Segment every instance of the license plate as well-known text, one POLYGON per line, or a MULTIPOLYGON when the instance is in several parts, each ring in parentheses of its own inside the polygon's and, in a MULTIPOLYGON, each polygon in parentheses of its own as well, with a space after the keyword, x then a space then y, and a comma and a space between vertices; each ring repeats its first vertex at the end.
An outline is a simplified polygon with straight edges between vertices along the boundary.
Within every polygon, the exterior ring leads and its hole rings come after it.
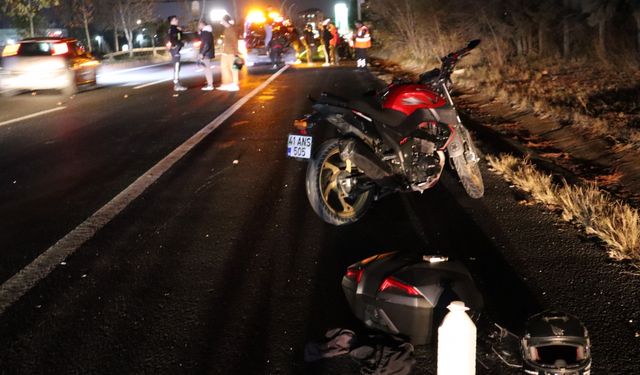
POLYGON ((309 159, 311 157, 312 141, 312 136, 297 135, 291 134, 288 137, 287 156, 295 158, 309 159))

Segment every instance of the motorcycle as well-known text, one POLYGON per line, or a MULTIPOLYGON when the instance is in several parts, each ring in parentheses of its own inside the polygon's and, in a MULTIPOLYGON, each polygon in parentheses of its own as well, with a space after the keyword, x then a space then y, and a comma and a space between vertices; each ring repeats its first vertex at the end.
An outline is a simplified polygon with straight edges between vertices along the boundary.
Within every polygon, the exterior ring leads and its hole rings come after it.
POLYGON ((306 189, 309 201, 316 214, 329 224, 344 225, 356 222, 365 214, 372 202, 395 192, 425 191, 437 184, 448 158, 456 171, 467 194, 473 198, 481 198, 484 193, 484 185, 478 163, 479 157, 469 132, 461 122, 450 94, 451 76, 457 63, 479 44, 481 40, 472 40, 465 48, 451 53, 442 59, 442 67, 420 74, 418 82, 398 79, 373 96, 349 100, 324 92, 320 97, 312 100, 314 111, 293 123, 299 133, 289 135, 287 155, 293 158, 307 160, 306 189), (336 128, 339 136, 323 142, 312 155, 313 137, 308 133, 320 124, 330 124, 336 128))

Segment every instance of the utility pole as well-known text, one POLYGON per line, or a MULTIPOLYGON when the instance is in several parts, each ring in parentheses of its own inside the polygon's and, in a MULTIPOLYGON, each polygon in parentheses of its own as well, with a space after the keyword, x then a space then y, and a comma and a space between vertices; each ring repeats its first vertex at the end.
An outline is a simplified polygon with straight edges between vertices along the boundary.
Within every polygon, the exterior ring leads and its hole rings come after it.
POLYGON ((363 1, 364 0, 356 0, 357 8, 357 18, 358 20, 362 20, 361 5, 363 1))

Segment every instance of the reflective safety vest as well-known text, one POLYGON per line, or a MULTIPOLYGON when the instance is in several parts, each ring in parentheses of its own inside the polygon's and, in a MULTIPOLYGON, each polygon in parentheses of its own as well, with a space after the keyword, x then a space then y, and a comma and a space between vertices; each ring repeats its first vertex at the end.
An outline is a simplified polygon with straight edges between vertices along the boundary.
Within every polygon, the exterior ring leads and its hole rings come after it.
POLYGON ((371 37, 369 31, 367 27, 363 25, 363 26, 358 29, 356 33, 355 39, 355 43, 354 47, 358 49, 359 48, 370 48, 371 46, 371 37))

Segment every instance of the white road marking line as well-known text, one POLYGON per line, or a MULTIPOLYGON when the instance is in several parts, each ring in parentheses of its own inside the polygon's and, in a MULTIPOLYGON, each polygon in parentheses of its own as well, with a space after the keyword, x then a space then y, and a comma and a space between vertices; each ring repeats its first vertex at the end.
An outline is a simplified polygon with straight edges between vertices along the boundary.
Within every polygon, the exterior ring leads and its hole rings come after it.
POLYGON ((34 260, 0 286, 0 315, 30 290, 41 280, 48 276, 63 261, 77 250, 156 181, 178 161, 238 110, 252 98, 265 88, 290 66, 286 65, 271 76, 248 94, 239 100, 139 177, 130 185, 83 222, 45 251, 34 260))
POLYGON ((62 110, 66 108, 66 106, 60 106, 47 110, 45 110, 28 115, 13 119, 0 122, 0 127, 4 126, 25 120, 33 118, 50 113, 62 110))
POLYGON ((149 65, 138 67, 120 70, 116 70, 116 71, 98 74, 97 77, 99 78, 104 76, 121 74, 139 70, 145 69, 158 66, 165 65, 169 64, 171 62, 165 62, 161 63, 149 65))
POLYGON ((172 80, 172 78, 166 78, 168 79, 164 79, 152 82, 137 86, 133 87, 134 91, 135 90, 143 88, 154 85, 172 80))

